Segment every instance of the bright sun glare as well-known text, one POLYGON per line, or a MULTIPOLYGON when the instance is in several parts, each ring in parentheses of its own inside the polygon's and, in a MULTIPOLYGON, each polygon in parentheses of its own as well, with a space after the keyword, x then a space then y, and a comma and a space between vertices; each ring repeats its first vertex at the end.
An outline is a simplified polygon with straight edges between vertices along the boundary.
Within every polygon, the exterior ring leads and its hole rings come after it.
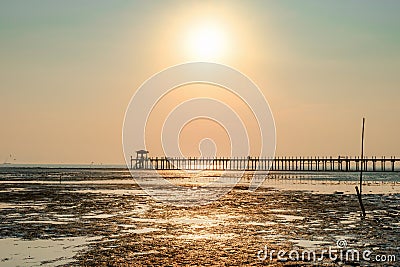
POLYGON ((202 24, 197 27, 191 27, 188 40, 188 50, 190 56, 202 60, 211 60, 219 58, 226 52, 226 37, 224 31, 216 25, 212 24, 202 24))

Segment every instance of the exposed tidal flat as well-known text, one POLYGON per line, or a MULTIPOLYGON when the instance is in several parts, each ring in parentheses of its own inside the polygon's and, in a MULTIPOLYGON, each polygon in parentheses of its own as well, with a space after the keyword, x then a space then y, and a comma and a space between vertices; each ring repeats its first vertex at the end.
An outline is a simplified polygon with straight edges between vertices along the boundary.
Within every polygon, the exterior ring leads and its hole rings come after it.
MULTIPOLYGON (((115 168, 103 169, 93 168, 0 168, 0 266, 198 266, 211 265, 218 266, 245 265, 296 266, 400 266, 400 173, 368 173, 365 177, 363 201, 368 214, 364 220, 360 217, 358 201, 354 190, 358 177, 357 173, 272 173, 255 192, 247 190, 252 173, 245 173, 244 177, 230 192, 214 202, 203 206, 183 207, 172 206, 155 200, 137 185, 127 170, 115 168), (345 240, 347 244, 342 250, 371 251, 370 260, 350 261, 338 258, 332 259, 323 251, 331 247, 338 249, 337 240, 345 240), (269 253, 273 250, 296 251, 300 254, 305 251, 315 251, 319 260, 290 260, 286 254, 280 261, 276 252, 263 258, 267 247, 269 253), (378 262, 375 255, 395 255, 395 261, 378 262)), ((189 189, 200 187, 219 176, 220 172, 207 171, 199 175, 192 173, 181 174, 171 170, 163 173, 171 182, 182 185, 189 189)), ((263 179, 266 173, 257 173, 255 178, 263 179)), ((234 177, 239 173, 231 172, 227 175, 234 177)), ((142 171, 143 177, 147 177, 150 173, 142 171)))

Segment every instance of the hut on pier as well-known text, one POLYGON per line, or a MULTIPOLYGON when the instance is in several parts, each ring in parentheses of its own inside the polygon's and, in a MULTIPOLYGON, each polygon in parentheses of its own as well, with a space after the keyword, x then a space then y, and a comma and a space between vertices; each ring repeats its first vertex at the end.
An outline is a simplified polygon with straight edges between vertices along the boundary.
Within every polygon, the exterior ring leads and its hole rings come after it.
POLYGON ((136 152, 137 155, 136 160, 135 169, 145 169, 147 164, 149 151, 145 150, 139 150, 137 151, 136 152))

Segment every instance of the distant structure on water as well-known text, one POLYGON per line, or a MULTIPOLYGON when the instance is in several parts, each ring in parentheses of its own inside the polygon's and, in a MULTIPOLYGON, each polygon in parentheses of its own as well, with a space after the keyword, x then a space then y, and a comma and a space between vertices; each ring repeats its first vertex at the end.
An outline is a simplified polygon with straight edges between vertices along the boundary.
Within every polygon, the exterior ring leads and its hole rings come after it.
POLYGON ((222 157, 212 158, 194 158, 196 157, 183 158, 149 157, 149 151, 145 150, 138 150, 134 159, 131 155, 131 169, 179 170, 228 170, 269 171, 323 171, 328 172, 332 171, 347 172, 358 172, 362 170, 364 172, 400 172, 400 162, 400 158, 391 157, 389 158, 365 157, 362 159, 359 157, 340 156, 336 158, 332 157, 286 157, 264 158, 256 157, 226 158, 222 157))
MULTIPOLYGON (((11 154, 7 157, 6 158, 2 164, 4 165, 8 165, 12 163, 7 160, 11 160, 12 158, 12 154, 11 154)), ((16 160, 14 157, 14 162, 16 160)))

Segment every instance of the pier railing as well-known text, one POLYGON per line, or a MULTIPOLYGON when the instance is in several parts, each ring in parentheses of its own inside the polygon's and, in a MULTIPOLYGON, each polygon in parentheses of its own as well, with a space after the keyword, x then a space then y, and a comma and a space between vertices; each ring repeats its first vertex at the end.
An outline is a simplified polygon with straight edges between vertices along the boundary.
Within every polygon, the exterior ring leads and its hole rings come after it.
POLYGON ((135 158, 131 157, 131 169, 145 169, 168 170, 238 170, 261 171, 265 170, 276 171, 326 171, 324 172, 334 171, 351 172, 363 170, 365 172, 400 172, 400 158, 390 157, 391 158, 380 157, 382 158, 373 157, 361 159, 358 157, 289 157, 263 158, 252 157, 234 158, 169 158, 161 157, 135 158))

